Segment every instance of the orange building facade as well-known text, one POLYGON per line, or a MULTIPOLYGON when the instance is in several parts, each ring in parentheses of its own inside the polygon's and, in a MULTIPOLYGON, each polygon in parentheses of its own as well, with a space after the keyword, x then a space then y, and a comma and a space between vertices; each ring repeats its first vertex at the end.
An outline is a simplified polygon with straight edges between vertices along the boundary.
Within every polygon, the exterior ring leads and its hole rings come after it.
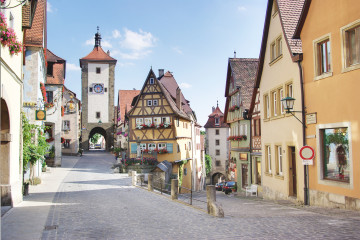
POLYGON ((309 1, 307 0, 294 36, 302 40, 303 60, 302 60, 304 84, 306 115, 306 141, 308 145, 315 149, 314 164, 309 166, 309 199, 311 205, 357 209, 360 209, 360 147, 360 112, 356 107, 360 100, 359 88, 360 72, 360 5, 358 0, 348 0, 344 1, 332 0, 323 1, 317 0, 309 1))

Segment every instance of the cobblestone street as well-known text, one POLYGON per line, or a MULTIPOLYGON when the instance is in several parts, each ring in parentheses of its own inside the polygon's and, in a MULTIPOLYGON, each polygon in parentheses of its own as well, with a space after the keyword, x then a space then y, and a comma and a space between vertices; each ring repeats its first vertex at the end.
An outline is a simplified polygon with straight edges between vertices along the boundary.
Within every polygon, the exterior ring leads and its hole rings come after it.
MULTIPOLYGON (((114 174, 111 168, 115 160, 113 155, 103 152, 86 152, 83 157, 63 157, 63 167, 53 169, 40 186, 32 186, 29 196, 25 197, 23 203, 12 209, 2 217, 1 239, 178 239, 353 239, 359 239, 360 213, 351 211, 332 210, 310 207, 295 207, 262 200, 258 198, 247 198, 233 195, 227 196, 221 192, 217 192, 217 200, 222 204, 225 214, 225 218, 216 218, 208 215, 202 210, 171 200, 168 196, 149 192, 141 188, 131 186, 131 179, 125 174, 114 174), (51 191, 56 186, 55 182, 50 181, 58 173, 58 191, 51 191)), ((204 194, 194 193, 199 198, 205 198, 204 194)))

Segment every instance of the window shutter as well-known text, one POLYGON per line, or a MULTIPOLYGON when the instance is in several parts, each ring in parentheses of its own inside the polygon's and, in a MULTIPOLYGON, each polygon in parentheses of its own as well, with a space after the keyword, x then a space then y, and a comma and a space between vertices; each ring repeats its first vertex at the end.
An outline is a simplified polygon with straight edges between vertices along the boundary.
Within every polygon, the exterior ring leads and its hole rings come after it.
POLYGON ((168 153, 173 153, 173 144, 171 143, 167 143, 167 149, 168 153))
POLYGON ((131 143, 131 153, 137 153, 137 143, 131 143))

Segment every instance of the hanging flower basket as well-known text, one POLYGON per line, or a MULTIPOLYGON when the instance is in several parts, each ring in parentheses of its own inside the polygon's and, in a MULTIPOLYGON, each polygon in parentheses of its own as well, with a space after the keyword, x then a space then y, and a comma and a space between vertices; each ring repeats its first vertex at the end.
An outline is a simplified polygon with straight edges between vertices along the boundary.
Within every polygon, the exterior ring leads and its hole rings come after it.
POLYGON ((62 144, 65 143, 65 139, 62 137, 61 138, 61 142, 62 144))
POLYGON ((247 140, 247 136, 245 135, 241 135, 239 136, 231 136, 227 138, 227 140, 234 141, 238 141, 247 140))
MULTIPOLYGON (((3 47, 7 46, 9 47, 9 51, 11 55, 16 54, 16 55, 20 52, 22 51, 23 47, 22 43, 19 41, 17 41, 17 38, 15 33, 13 29, 8 27, 7 25, 5 16, 1 13, 0 14, 0 41, 3 47)), ((4 2, 1 0, 2 4, 4 2)))
POLYGON ((51 142, 55 140, 53 139, 55 138, 51 137, 47 139, 46 138, 46 142, 50 143, 51 142))
POLYGON ((232 106, 229 110, 229 112, 234 112, 234 111, 239 109, 240 107, 236 105, 232 106))

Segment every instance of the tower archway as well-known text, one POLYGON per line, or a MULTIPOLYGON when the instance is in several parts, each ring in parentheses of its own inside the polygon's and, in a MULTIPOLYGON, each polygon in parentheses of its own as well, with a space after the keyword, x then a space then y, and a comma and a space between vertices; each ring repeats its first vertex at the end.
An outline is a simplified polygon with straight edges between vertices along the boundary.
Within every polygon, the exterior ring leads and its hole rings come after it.
POLYGON ((9 114, 8 107, 5 100, 1 98, 1 121, 0 138, 1 142, 0 147, 0 175, 1 197, 1 206, 11 205, 10 177, 10 145, 11 141, 10 132, 10 118, 9 114))
POLYGON ((96 150, 99 149, 103 150, 107 149, 107 135, 106 130, 100 127, 95 127, 90 131, 88 139, 89 139, 89 150, 96 149, 96 150), (99 137, 95 142, 92 142, 92 140, 95 135, 101 135, 100 139, 99 137))
POLYGON ((212 184, 216 184, 216 183, 225 181, 226 179, 224 174, 219 172, 215 173, 212 175, 212 184))

